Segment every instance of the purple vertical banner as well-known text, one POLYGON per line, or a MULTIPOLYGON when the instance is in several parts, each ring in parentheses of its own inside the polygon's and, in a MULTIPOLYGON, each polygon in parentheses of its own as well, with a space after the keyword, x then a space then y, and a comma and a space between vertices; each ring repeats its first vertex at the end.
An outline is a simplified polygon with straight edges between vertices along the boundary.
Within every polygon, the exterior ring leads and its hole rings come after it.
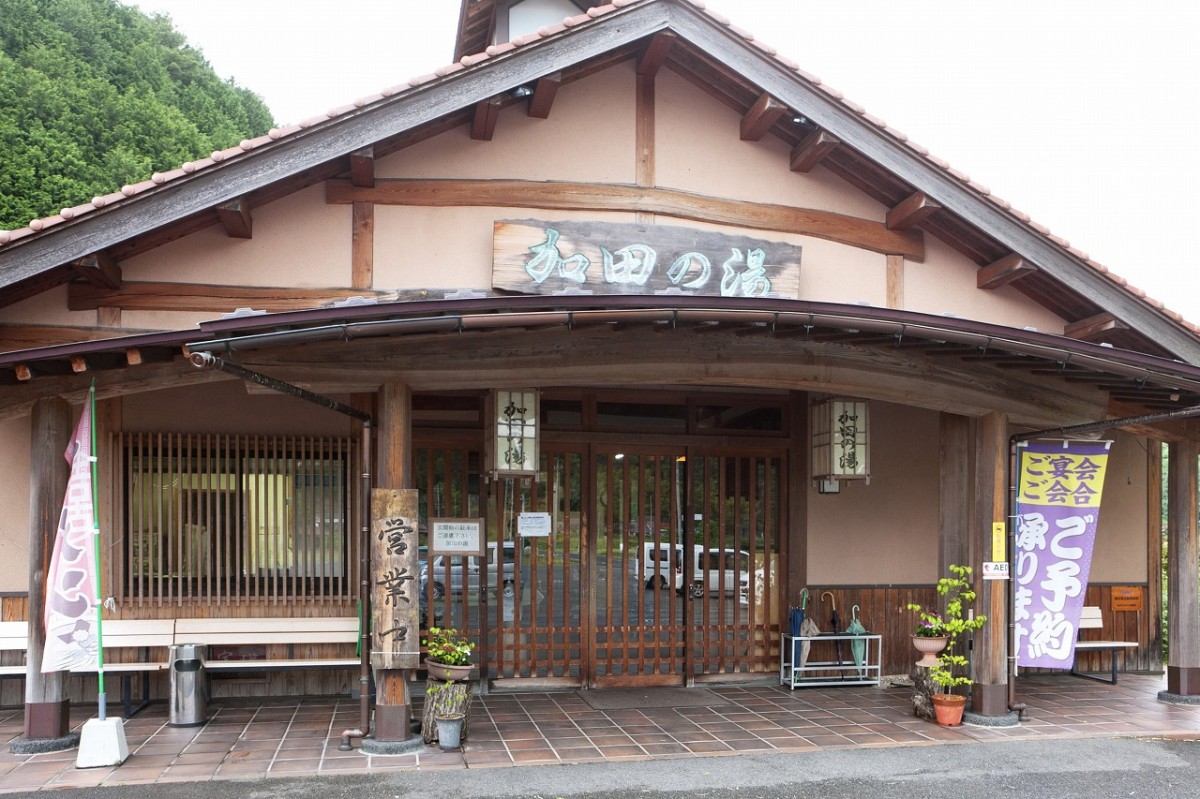
POLYGON ((1110 441, 1041 441, 1022 442, 1018 451, 1019 482, 1016 509, 1014 612, 1018 666, 1068 669, 1072 666, 1078 625, 1088 581, 1110 441))

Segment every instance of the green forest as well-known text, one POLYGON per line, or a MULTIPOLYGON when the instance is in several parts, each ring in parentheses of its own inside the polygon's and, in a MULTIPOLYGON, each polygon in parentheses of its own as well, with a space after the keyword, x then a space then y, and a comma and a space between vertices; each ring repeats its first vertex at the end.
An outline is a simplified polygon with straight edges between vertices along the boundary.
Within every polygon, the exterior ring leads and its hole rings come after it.
POLYGON ((189 46, 167 17, 149 17, 114 0, 0 0, 0 230, 14 229, 100 195, 235 144, 245 138, 264 134, 273 125, 270 110, 254 92, 218 77, 200 52, 189 46))

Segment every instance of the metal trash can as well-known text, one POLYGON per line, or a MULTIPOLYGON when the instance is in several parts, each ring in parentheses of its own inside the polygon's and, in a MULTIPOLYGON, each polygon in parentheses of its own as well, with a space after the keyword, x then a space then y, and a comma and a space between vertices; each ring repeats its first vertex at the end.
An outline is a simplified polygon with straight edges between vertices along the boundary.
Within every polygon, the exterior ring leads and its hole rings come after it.
POLYGON ((178 644, 170 647, 169 726, 178 727, 197 726, 207 722, 207 710, 208 690, 204 662, 207 656, 207 646, 203 644, 178 644))

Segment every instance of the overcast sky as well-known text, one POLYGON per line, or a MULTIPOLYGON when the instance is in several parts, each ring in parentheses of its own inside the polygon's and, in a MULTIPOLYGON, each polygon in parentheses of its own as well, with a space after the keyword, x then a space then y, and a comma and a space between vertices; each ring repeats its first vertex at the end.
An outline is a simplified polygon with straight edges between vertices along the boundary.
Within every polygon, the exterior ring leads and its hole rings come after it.
MULTIPOLYGON (((997 4, 957 0, 839 0, 833 3, 798 0, 708 0, 707 4, 946 161, 1167 306, 1200 324, 1200 284, 1191 234, 1200 221, 1200 43, 1200 2, 1181 0, 1006 0, 997 4)), ((221 75, 261 94, 279 123, 297 122, 450 62, 460 0, 122 0, 149 13, 164 12, 221 75)))

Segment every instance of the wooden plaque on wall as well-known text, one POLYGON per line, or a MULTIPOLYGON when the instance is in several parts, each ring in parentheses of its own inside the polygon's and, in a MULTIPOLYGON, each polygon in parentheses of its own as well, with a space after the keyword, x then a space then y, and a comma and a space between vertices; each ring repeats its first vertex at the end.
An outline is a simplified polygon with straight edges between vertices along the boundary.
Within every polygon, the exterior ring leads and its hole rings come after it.
POLYGON ((494 225, 493 287, 530 294, 549 294, 575 289, 600 294, 637 294, 678 293, 705 296, 798 298, 801 246, 677 226, 570 221, 525 220, 497 220, 494 225))
POLYGON ((1139 586, 1114 586, 1111 590, 1111 610, 1116 611, 1140 611, 1144 610, 1143 588, 1139 586))

